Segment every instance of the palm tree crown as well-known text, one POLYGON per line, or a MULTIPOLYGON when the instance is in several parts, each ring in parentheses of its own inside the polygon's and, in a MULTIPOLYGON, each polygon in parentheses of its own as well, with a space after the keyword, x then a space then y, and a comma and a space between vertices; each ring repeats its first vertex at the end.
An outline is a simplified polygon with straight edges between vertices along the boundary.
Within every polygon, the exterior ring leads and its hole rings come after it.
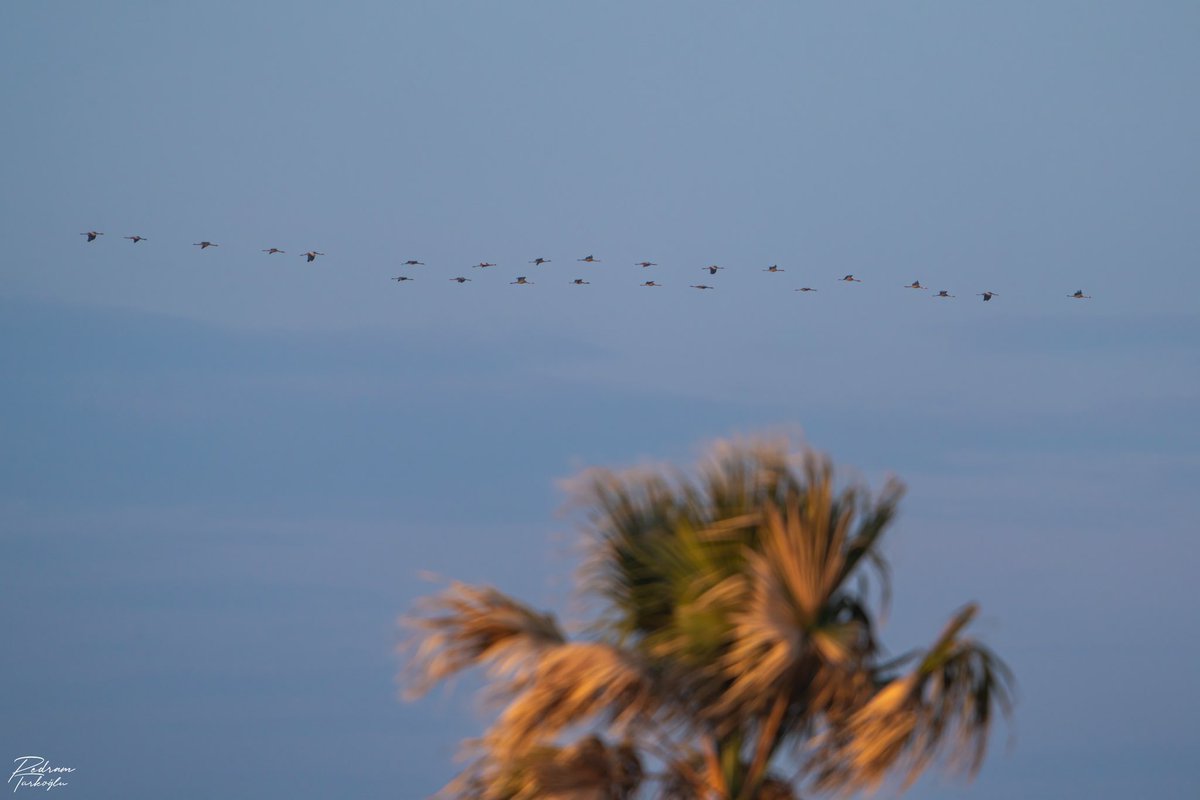
POLYGON ((844 794, 878 787, 891 774, 911 783, 940 755, 970 775, 980 768, 995 711, 1009 712, 1012 677, 994 653, 962 633, 978 609, 971 604, 958 611, 931 647, 886 661, 878 640, 878 612, 888 599, 888 571, 879 546, 904 489, 891 480, 876 498, 860 486, 836 488, 831 462, 810 452, 793 456, 782 442, 720 442, 694 475, 673 470, 587 471, 577 478, 575 494, 589 512, 582 586, 601 601, 601 612, 580 638, 569 638, 552 614, 540 613, 492 588, 453 584, 407 620, 417 631, 409 643, 407 683, 412 696, 469 667, 483 666, 503 707, 488 732, 471 746, 472 761, 444 791, 446 797, 518 800, 537 798, 783 800, 813 793, 844 794))

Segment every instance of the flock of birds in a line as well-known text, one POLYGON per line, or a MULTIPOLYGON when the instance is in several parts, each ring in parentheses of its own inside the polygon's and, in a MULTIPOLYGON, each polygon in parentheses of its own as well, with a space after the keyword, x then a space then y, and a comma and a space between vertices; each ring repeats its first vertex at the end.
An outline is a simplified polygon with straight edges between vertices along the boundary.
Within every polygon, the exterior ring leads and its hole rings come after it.
MULTIPOLYGON (((309 263, 326 254, 313 250, 300 254, 309 263)), ((79 234, 87 237, 87 242, 93 242, 105 233, 93 230, 79 234)), ((1000 295, 991 290, 975 294, 987 302, 1000 295)), ((268 255, 287 254, 284 250, 271 246, 260 251, 268 255)), ((940 290, 932 297, 940 299, 952 299, 956 297, 947 290, 940 290)), ((518 276, 510 285, 534 285, 526 276, 518 276)), ((591 254, 575 261, 588 264, 603 263, 591 254)), ((1073 299, 1092 299, 1080 289, 1066 296, 1073 299)), ((902 288, 928 290, 917 279, 906 285, 902 288)), ((192 245, 203 249, 220 246, 213 242, 205 240, 192 245)), ((700 268, 712 275, 725 268, 717 265, 711 265, 700 268)), ((536 266, 552 263, 550 259, 538 257, 528 263, 536 266)), ((761 271, 773 273, 786 272, 775 263, 761 271)), ((122 237, 136 244, 149 239, 139 235, 122 237)), ((401 266, 426 266, 422 261, 411 259, 403 262, 401 266)), ((852 274, 848 274, 838 280, 842 282, 863 282, 852 274)), ((635 262, 634 266, 645 268, 658 266, 654 261, 635 262)), ((483 269, 497 266, 496 263, 482 261, 472 267, 483 269)), ((693 284, 688 287, 709 291, 717 287, 705 284, 693 284)), ((648 279, 639 286, 657 288, 664 285, 648 279)), ((463 284, 473 279, 457 275, 448 280, 463 284)), ((578 277, 569 282, 574 285, 590 285, 589 281, 578 277)), ((400 282, 416 280, 412 276, 400 275, 391 279, 400 282)), ((806 286, 793 290, 799 292, 814 292, 818 289, 806 286)))

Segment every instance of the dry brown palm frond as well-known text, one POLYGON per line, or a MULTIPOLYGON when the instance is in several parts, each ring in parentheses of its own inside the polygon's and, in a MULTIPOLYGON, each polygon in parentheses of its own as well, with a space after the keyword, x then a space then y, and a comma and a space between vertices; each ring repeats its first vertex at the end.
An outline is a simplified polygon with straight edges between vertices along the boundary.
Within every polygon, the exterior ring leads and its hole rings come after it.
POLYGON ((483 749, 478 757, 453 781, 438 793, 438 797, 459 800, 628 800, 635 795, 644 778, 644 770, 636 748, 627 742, 611 747, 598 736, 592 735, 568 746, 539 745, 505 760, 494 751, 483 749))
POLYGON ((546 649, 541 653, 521 690, 504 710, 487 735, 488 747, 508 757, 540 742, 547 741, 568 727, 599 720, 610 729, 623 732, 651 722, 661 707, 652 676, 632 653, 601 643, 570 643, 546 649))
POLYGON ((493 675, 520 682, 544 650, 563 644, 565 639, 552 614, 541 614, 493 588, 474 586, 455 582, 446 590, 423 603, 416 615, 403 619, 403 623, 415 630, 414 636, 400 647, 414 650, 406 672, 407 698, 420 696, 436 683, 463 670, 485 665, 493 675))
MULTIPOLYGON (((658 790, 655 795, 660 800, 705 800, 722 797, 726 794, 723 784, 713 783, 720 780, 721 776, 712 774, 714 771, 702 753, 685 749, 673 757, 664 759, 662 772, 655 776, 658 784, 658 790)), ((719 766, 715 771, 719 773, 719 766)))
POLYGON ((581 741, 558 751, 554 757, 528 762, 524 770, 527 776, 526 784, 514 800, 620 800, 631 797, 643 780, 643 768, 635 749, 627 744, 609 748, 598 736, 590 736, 581 741))
POLYGON ((775 776, 768 776, 762 784, 754 800, 799 800, 799 797, 790 783, 785 779, 775 776))
POLYGON ((904 787, 915 781, 941 754, 947 756, 950 766, 973 776, 981 765, 996 706, 1006 716, 1011 708, 1011 675, 1006 666, 987 649, 960 635, 978 609, 971 604, 956 614, 932 648, 908 674, 889 681, 838 730, 830 731, 815 760, 819 766, 818 788, 848 792, 877 788, 894 769, 905 771, 904 787))

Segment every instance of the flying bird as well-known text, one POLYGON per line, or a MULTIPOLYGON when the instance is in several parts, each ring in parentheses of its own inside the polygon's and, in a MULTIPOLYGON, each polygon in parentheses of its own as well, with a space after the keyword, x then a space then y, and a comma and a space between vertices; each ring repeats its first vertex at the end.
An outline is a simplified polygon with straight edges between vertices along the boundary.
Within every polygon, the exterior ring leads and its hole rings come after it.
POLYGON ((1091 299, 1091 296, 1085 295, 1081 289, 1074 293, 1067 296, 1075 299, 1091 299))
POLYGON ((539 257, 534 259, 532 262, 528 262, 536 266, 539 266, 545 263, 551 263, 551 260, 539 257))
POLYGON ((268 254, 282 254, 286 252, 282 250, 274 247, 268 249, 264 249, 260 251, 268 254))
POLYGON ((910 284, 905 286, 905 288, 916 289, 926 289, 927 287, 921 285, 919 281, 920 280, 916 280, 910 284))
POLYGON ((843 278, 839 279, 844 282, 862 282, 861 280, 856 278, 851 274, 847 274, 843 278))
POLYGON ((454 281, 460 284, 470 281, 471 279, 464 277, 458 276, 460 277, 454 277, 449 280, 454 281))
POLYGON ((657 266, 656 262, 648 262, 642 261, 644 262, 638 262, 634 265, 645 268, 652 266, 657 266))
POLYGON ((772 265, 762 271, 775 272, 781 272, 786 271, 779 268, 778 265, 772 265))
POLYGON ((600 260, 595 259, 593 255, 588 255, 587 257, 576 260, 578 261, 588 263, 600 263, 600 260))
POLYGON ((136 244, 137 243, 144 240, 148 240, 146 238, 139 235, 135 235, 131 236, 126 236, 122 238, 130 240, 136 244))
POLYGON ((93 231, 88 232, 79 234, 86 236, 88 242, 92 242, 99 236, 105 235, 101 232, 93 231))
POLYGON ((578 278, 572 281, 572 285, 589 285, 591 282, 578 278))
POLYGON ((510 283, 510 285, 533 285, 533 282, 527 280, 526 276, 519 276, 516 280, 510 283))
POLYGON ((403 265, 408 266, 421 265, 425 264, 416 260, 408 260, 404 262, 403 261, 403 265))
POLYGON ((794 290, 800 292, 811 292, 818 290, 810 287, 804 287, 794 290))
POLYGON ((992 297, 998 294, 990 291, 985 291, 977 296, 982 296, 984 302, 991 301, 992 297))
POLYGON ((663 285, 659 284, 658 285, 655 281, 651 280, 645 282, 641 284, 641 286, 648 287, 660 287, 663 285))
POLYGON ((940 290, 937 295, 934 296, 937 298, 953 298, 956 296, 948 294, 948 290, 940 290))
POLYGON ((198 246, 202 249, 206 249, 209 247, 215 247, 220 245, 207 241, 203 241, 199 243, 194 243, 193 247, 194 246, 198 246))
POLYGON ((715 265, 712 265, 701 268, 708 271, 710 275, 715 275, 718 270, 721 270, 725 268, 715 265))
POLYGON ((716 288, 708 285, 700 284, 698 285, 691 285, 690 288, 696 288, 701 290, 712 289, 716 288))
POLYGON ((407 276, 398 276, 391 279, 396 281, 400 282, 414 280, 414 278, 407 276))
POLYGON ((478 265, 472 265, 476 268, 484 268, 496 266, 496 263, 484 262, 480 262, 478 265))
POLYGON ((308 263, 314 262, 317 256, 322 256, 325 254, 315 251, 309 251, 301 255, 306 257, 308 263))

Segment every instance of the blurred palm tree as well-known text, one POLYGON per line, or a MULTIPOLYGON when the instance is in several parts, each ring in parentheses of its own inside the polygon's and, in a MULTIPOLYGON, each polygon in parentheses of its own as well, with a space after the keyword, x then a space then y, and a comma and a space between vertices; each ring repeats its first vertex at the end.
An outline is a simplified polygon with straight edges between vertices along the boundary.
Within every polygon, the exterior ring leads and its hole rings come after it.
POLYGON ((469 764, 441 793, 448 798, 614 800, 652 796, 671 799, 782 800, 812 793, 845 794, 877 788, 891 775, 907 786, 937 760, 972 777, 981 764, 996 711, 1010 712, 1012 676, 995 654, 963 633, 978 609, 972 604, 957 611, 931 647, 886 660, 878 640, 879 620, 888 603, 888 571, 879 546, 904 489, 893 480, 874 498, 861 485, 838 489, 830 461, 813 453, 791 454, 785 442, 719 442, 694 475, 668 469, 630 471, 590 470, 578 477, 574 492, 589 511, 582 588, 600 601, 598 616, 580 638, 569 638, 552 614, 540 613, 492 588, 456 584, 423 602, 408 622, 415 627, 405 679, 412 697, 466 668, 482 667, 502 710, 481 739, 468 743, 469 764))

